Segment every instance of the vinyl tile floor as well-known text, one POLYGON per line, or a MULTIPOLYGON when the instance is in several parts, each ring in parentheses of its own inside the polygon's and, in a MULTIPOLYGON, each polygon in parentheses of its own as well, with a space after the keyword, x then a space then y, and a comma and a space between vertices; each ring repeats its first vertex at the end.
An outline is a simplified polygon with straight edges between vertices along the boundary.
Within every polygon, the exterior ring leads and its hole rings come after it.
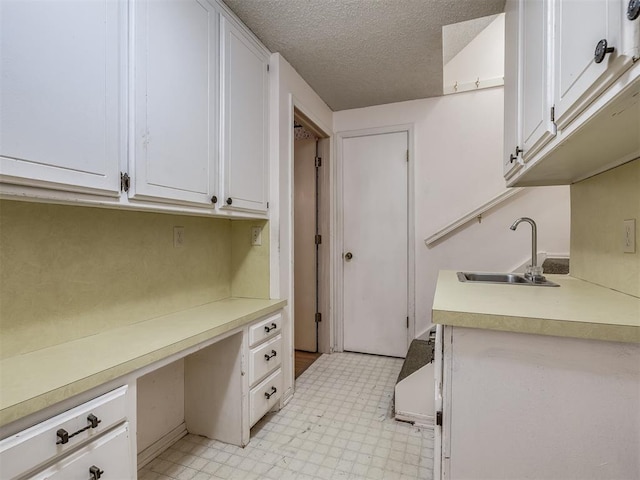
POLYGON ((321 356, 296 382, 296 392, 293 398, 281 411, 268 415, 253 427, 249 444, 245 449, 194 435, 187 435, 138 472, 138 478, 142 480, 271 479, 433 479, 433 431, 393 420, 391 406, 395 381, 402 365, 402 360, 354 353, 336 353, 321 356))

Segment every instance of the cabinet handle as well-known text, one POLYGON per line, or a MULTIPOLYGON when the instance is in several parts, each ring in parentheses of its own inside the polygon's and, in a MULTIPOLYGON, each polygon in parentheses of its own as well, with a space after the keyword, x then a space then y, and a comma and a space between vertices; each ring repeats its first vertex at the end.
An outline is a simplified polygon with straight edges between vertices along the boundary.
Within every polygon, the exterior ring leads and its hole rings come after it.
POLYGON ((264 396, 265 394, 266 399, 270 399, 277 391, 276 387, 272 387, 272 389, 270 393, 269 392, 265 392, 264 396))
POLYGON ((512 154, 510 154, 510 160, 509 158, 510 163, 512 163, 518 158, 512 154))
POLYGON ((62 444, 67 444, 71 438, 83 432, 92 428, 97 428, 99 423, 102 421, 92 414, 90 414, 86 417, 89 424, 85 427, 71 434, 70 434, 64 429, 58 429, 56 433, 58 440, 55 445, 62 444))
POLYGON ((226 199, 227 206, 228 205, 232 205, 232 198, 230 197, 226 199))
POLYGON ((271 326, 265 326, 264 328, 266 333, 268 333, 272 330, 273 330, 277 328, 277 324, 273 323, 271 323, 271 326))
POLYGON ((519 154, 523 153, 523 149, 522 149, 518 146, 516 146, 516 151, 515 149, 516 158, 519 154))
POLYGON ((627 16, 628 20, 632 21, 637 19, 640 15, 640 0, 629 0, 627 11, 627 16))
POLYGON ((272 350, 270 356, 269 354, 265 354, 264 356, 266 361, 268 361, 272 358, 276 356, 277 356, 277 352, 274 350, 272 350))
POLYGON ((105 472, 98 467, 94 465, 89 468, 90 478, 90 480, 99 480, 104 473, 105 472))
POLYGON ((214 194, 211 198, 211 200, 212 204, 216 204, 218 200, 217 196, 215 195, 214 194))
POLYGON ((594 59, 595 63, 601 63, 604 59, 606 54, 614 52, 614 47, 609 47, 606 39, 601 39, 596 46, 594 54, 594 59))

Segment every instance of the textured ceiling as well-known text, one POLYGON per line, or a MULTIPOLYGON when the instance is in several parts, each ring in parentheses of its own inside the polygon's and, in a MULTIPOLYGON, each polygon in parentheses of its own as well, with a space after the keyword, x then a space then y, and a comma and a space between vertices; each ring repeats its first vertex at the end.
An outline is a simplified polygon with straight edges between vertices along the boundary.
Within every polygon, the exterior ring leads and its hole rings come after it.
POLYGON ((503 12, 505 0, 223 0, 272 52, 279 52, 334 111, 442 95, 442 26, 503 12))

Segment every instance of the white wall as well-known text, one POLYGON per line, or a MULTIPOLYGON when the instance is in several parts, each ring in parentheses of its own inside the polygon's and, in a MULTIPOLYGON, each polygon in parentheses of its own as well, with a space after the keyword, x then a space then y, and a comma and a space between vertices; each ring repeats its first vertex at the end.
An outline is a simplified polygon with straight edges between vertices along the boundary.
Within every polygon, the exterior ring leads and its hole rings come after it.
POLYGON ((445 93, 455 93, 454 84, 458 84, 458 91, 476 88, 475 82, 479 80, 478 88, 486 88, 487 85, 492 86, 503 84, 504 70, 504 14, 500 14, 466 46, 443 67, 443 88, 445 93))
POLYGON ((506 189, 502 174, 503 89, 499 87, 448 96, 335 112, 333 117, 335 133, 354 130, 412 123, 415 129, 415 183, 416 337, 430 327, 432 304, 438 270, 443 269, 506 271, 521 265, 531 255, 530 230, 523 225, 514 232, 508 228, 517 217, 530 216, 538 223, 538 250, 569 256, 569 187, 534 187, 513 197, 500 207, 486 214, 479 225, 476 221, 429 249, 423 240, 506 189))
MULTIPOLYGON (((271 257, 270 261, 271 297, 288 299, 288 305, 284 308, 285 333, 285 345, 293 346, 293 324, 292 320, 293 304, 293 261, 292 252, 293 246, 292 213, 293 171, 293 110, 294 106, 304 113, 309 119, 328 134, 332 135, 332 111, 279 53, 275 53, 270 57, 270 90, 271 114, 270 152, 271 156, 270 175, 270 190, 279 194, 272 196, 270 212, 271 257)), ((284 396, 285 400, 291 395, 294 380, 293 373, 293 349, 290 348, 291 356, 283 359, 283 370, 291 374, 284 379, 284 396)), ((330 169, 330 164, 325 166, 330 169)))

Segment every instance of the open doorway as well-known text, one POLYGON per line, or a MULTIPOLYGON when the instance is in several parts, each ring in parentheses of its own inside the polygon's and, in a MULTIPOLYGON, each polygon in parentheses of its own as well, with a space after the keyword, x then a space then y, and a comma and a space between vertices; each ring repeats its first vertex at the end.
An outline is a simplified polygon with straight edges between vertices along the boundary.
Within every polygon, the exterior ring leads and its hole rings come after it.
POLYGON ((328 165, 322 165, 328 161, 329 147, 329 137, 301 112, 295 108, 294 113, 293 210, 294 262, 294 325, 295 373, 296 378, 310 366, 321 354, 329 351, 329 329, 324 327, 323 323, 328 321, 329 265, 328 244, 329 235, 328 202, 329 197, 328 182, 328 165))

